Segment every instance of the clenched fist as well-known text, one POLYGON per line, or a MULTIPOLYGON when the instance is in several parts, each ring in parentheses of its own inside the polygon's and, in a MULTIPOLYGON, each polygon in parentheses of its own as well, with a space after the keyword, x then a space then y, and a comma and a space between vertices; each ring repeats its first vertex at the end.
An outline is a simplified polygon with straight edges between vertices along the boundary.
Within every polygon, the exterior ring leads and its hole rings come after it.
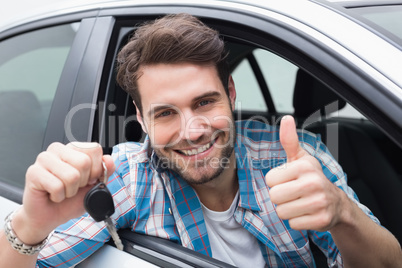
POLYGON ((39 154, 34 164, 27 169, 22 208, 18 211, 13 220, 13 227, 18 237, 27 244, 35 244, 42 240, 46 237, 48 233, 61 224, 84 213, 83 198, 88 191, 103 175, 103 170, 102 161, 105 162, 108 172, 108 177, 112 174, 115 168, 112 158, 108 155, 103 155, 102 148, 98 143, 81 143, 75 142, 67 145, 56 143, 51 144, 46 151, 39 154))

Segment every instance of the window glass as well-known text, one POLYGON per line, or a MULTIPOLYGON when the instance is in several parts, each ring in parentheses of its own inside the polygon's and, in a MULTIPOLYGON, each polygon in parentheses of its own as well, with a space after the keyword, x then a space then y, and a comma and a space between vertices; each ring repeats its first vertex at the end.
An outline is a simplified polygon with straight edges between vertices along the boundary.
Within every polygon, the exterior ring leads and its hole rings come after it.
POLYGON ((26 169, 34 162, 37 154, 41 151, 45 129, 51 106, 65 62, 79 25, 78 23, 57 26, 26 33, 4 40, 0 44, 0 155, 0 181, 6 182, 18 187, 23 187, 26 169))
MULTIPOLYGON (((253 52, 265 80, 267 84, 277 112, 284 114, 294 114, 293 101, 293 95, 298 67, 287 60, 273 53, 266 50, 257 48, 253 52)), ((258 111, 265 112, 267 109, 262 93, 253 71, 246 57, 234 71, 233 74, 237 91, 237 110, 240 106, 244 111, 258 111)), ((361 118, 366 118, 349 104, 348 104, 344 108, 330 115, 332 117, 361 118)))
POLYGON ((293 113, 293 102, 292 104, 296 73, 298 68, 294 65, 288 61, 268 51, 261 49, 256 49, 254 52, 255 57, 257 60, 266 81, 268 85, 270 92, 272 98, 277 112, 282 113, 293 113))
POLYGON ((402 26, 401 28, 402 20, 402 5, 388 5, 390 6, 384 5, 385 6, 379 6, 366 7, 356 8, 351 9, 356 12, 360 15, 374 23, 382 28, 380 33, 384 34, 396 42, 402 47, 402 26))
MULTIPOLYGON (((297 68, 297 67, 286 60, 268 51, 256 48, 253 53, 263 74, 265 81, 267 84, 277 112, 284 113, 292 113, 293 111, 292 99, 297 68)), ((237 91, 237 103, 241 105, 241 108, 247 111, 261 111, 263 112, 268 110, 259 85, 247 58, 245 58, 237 67, 232 74, 234 79, 237 91)))
POLYGON ((236 100, 236 110, 257 111, 267 111, 267 107, 259 86, 255 76, 249 63, 247 59, 244 59, 236 68, 232 73, 232 76, 234 80, 237 95, 236 100))

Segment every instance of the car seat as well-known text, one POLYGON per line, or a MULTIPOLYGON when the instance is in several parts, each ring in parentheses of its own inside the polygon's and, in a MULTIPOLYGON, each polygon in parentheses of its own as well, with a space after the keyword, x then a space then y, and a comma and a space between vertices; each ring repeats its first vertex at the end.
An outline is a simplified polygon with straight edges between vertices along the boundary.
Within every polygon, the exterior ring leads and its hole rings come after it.
POLYGON ((347 175, 348 183, 356 193, 362 203, 369 207, 382 224, 396 236, 398 240, 402 243, 402 181, 395 169, 387 160, 383 152, 369 135, 368 131, 363 131, 359 126, 364 122, 335 118, 328 118, 328 114, 344 107, 346 102, 339 97, 322 83, 301 69, 297 72, 293 103, 295 109, 294 114, 299 126, 314 133, 320 134, 323 142, 329 141, 330 146, 327 145, 330 151, 334 151, 338 161, 347 175), (330 128, 336 135, 331 134, 330 128))
POLYGON ((0 92, 0 180, 7 183, 21 188, 24 184, 25 180, 25 174, 27 169, 35 160, 42 148, 45 126, 45 121, 40 104, 35 96, 32 92, 23 90, 0 92))

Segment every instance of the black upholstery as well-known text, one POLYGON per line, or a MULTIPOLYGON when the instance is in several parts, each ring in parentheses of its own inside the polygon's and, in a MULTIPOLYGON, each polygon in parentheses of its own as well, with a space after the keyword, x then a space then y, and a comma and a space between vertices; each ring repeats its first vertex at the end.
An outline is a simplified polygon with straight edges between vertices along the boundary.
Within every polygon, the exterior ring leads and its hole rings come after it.
POLYGON ((294 93, 293 99, 294 113, 295 118, 306 118, 319 111, 321 115, 328 113, 325 108, 330 104, 337 101, 338 109, 342 109, 347 104, 344 100, 340 98, 333 92, 327 88, 324 84, 313 77, 304 71, 299 69, 297 73, 296 78, 294 93))
POLYGON ((317 118, 313 118, 309 115, 315 115, 319 116, 326 112, 324 108, 328 103, 336 101, 341 104, 337 107, 343 107, 345 102, 341 99, 328 88, 303 71, 299 71, 295 88, 294 99, 295 117, 302 121, 309 117, 309 123, 302 122, 298 125, 305 125, 305 129, 315 133, 320 134, 325 143, 328 139, 327 131, 329 125, 336 128, 338 132, 336 136, 338 140, 330 143, 337 145, 338 155, 338 160, 347 175, 348 183, 354 190, 362 203, 369 207, 385 227, 389 229, 398 239, 401 243, 402 239, 402 181, 395 169, 387 160, 383 152, 370 136, 370 133, 359 128, 359 121, 354 122, 335 118, 325 119, 325 117, 317 118), (320 109, 320 114, 315 112, 320 109))
POLYGON ((125 141, 134 142, 143 142, 145 137, 145 134, 142 129, 141 125, 138 121, 137 119, 136 106, 135 106, 131 97, 127 95, 126 109, 125 120, 124 133, 124 137, 125 141))

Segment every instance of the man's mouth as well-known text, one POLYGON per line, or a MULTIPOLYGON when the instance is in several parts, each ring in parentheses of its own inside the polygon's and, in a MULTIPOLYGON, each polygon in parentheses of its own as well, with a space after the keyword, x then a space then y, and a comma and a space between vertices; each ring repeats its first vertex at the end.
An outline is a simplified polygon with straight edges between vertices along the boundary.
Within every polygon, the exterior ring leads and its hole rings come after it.
POLYGON ((200 147, 195 149, 185 150, 175 150, 181 154, 188 156, 192 156, 198 154, 199 154, 208 150, 215 142, 215 141, 216 140, 212 141, 211 142, 200 147))

